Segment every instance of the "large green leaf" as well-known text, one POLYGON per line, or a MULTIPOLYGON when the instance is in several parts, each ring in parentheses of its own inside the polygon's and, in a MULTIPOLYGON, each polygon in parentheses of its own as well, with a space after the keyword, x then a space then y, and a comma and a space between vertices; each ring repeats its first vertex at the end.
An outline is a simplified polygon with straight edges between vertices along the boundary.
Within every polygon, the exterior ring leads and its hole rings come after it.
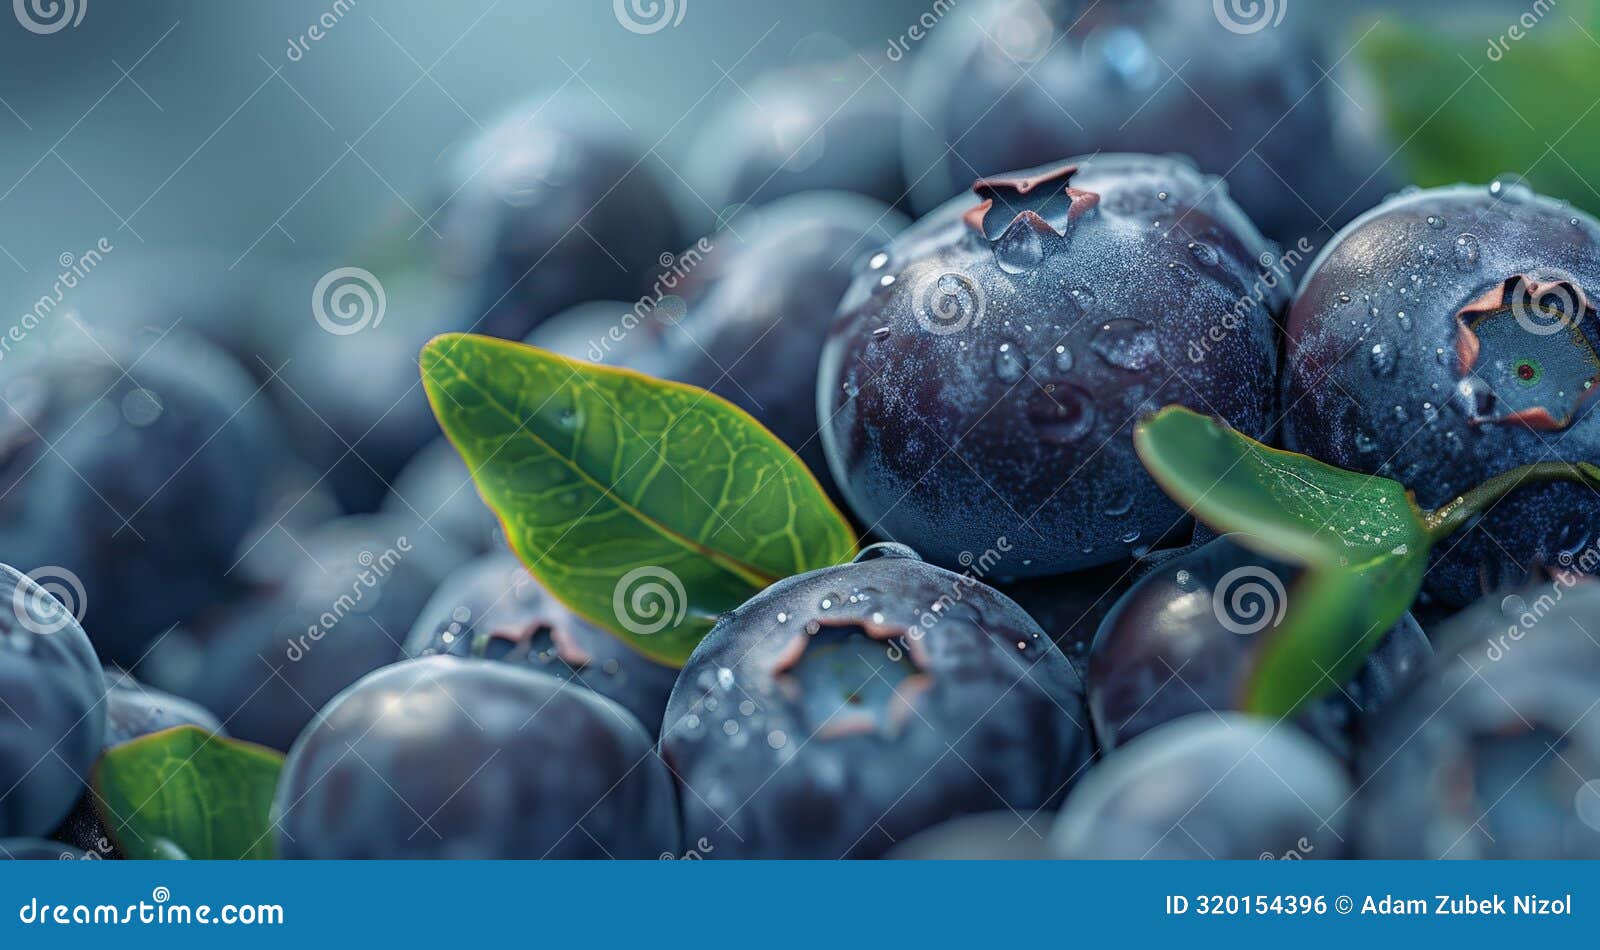
POLYGON ((1539 16, 1530 7, 1448 22, 1420 22, 1389 11, 1368 30, 1363 26, 1351 55, 1371 75, 1384 125, 1397 147, 1409 179, 1424 186, 1489 181, 1505 172, 1525 176, 1535 188, 1600 213, 1600 111, 1586 111, 1600 97, 1600 18, 1595 0, 1563 0, 1539 16))
POLYGON ((511 545, 532 574, 568 606, 661 662, 680 666, 720 614, 744 602, 764 587, 787 576, 849 560, 857 544, 852 529, 796 455, 746 413, 706 390, 563 357, 540 349, 478 335, 450 334, 431 340, 420 357, 424 383, 441 426, 473 471, 480 493, 500 518, 511 545))
POLYGON ((144 736, 107 750, 95 766, 92 780, 96 805, 114 841, 127 858, 264 859, 273 857, 276 841, 268 817, 283 759, 281 753, 253 744, 216 736, 195 726, 181 726, 144 736))

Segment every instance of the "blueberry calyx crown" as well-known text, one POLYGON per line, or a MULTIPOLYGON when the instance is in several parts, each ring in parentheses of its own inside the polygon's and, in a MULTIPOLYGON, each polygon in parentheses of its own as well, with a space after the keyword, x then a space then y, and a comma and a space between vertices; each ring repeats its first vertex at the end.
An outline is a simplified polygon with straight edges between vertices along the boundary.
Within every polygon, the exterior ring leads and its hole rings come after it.
POLYGON ((1553 272, 1542 274, 1520 274, 1509 277, 1460 309, 1457 314, 1456 355, 1462 393, 1467 395, 1471 423, 1519 423, 1533 429, 1558 430, 1568 426, 1600 380, 1600 356, 1582 327, 1595 325, 1595 312, 1579 282, 1568 274, 1553 272))
POLYGON ((1069 225, 1098 205, 1100 194, 1070 186, 1070 179, 1080 168, 1075 164, 1064 164, 1032 176, 1002 176, 978 179, 971 190, 981 200, 964 213, 963 220, 967 227, 991 241, 996 241, 1020 223, 1040 234, 1049 233, 1058 238, 1065 237, 1069 225), (1051 219, 1060 220, 1059 226, 1052 224, 1051 219))
POLYGON ((896 625, 863 620, 808 624, 804 631, 796 634, 779 654, 771 669, 774 679, 784 691, 799 700, 816 740, 824 742, 849 736, 876 735, 890 740, 898 736, 911 721, 919 697, 934 685, 929 656, 919 638, 896 625))

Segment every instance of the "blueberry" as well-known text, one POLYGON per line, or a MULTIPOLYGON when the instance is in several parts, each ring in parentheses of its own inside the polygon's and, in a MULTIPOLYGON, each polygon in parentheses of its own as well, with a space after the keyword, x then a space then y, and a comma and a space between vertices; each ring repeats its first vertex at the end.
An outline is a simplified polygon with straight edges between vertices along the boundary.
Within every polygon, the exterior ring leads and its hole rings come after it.
POLYGON ((0 838, 46 834, 61 822, 85 788, 89 771, 99 753, 106 728, 106 684, 96 653, 75 618, 45 589, 9 566, 0 565, 0 838))
POLYGON ((286 749, 324 703, 362 676, 401 657, 402 640, 442 576, 424 544, 397 532, 397 523, 375 516, 354 516, 333 521, 298 541, 304 550, 292 570, 286 571, 279 587, 232 606, 200 633, 199 654, 179 663, 171 657, 159 657, 155 666, 174 677, 158 684, 215 712, 232 735, 277 749, 286 749))
POLYGON ((1138 561, 1118 561, 1104 566, 1066 575, 995 583, 996 588, 1022 606, 1050 637, 1072 664, 1079 676, 1087 681, 1089 651, 1101 622, 1142 572, 1138 561))
MULTIPOLYGON (((141 684, 126 672, 113 666, 105 669, 106 693, 106 729, 103 746, 107 749, 159 731, 185 725, 194 725, 218 735, 227 735, 216 715, 194 703, 141 684)), ((84 794, 53 836, 87 855, 107 859, 120 859, 122 855, 94 804, 94 793, 90 791, 84 794)))
POLYGON ((245 533, 262 508, 271 471, 287 452, 265 399, 233 361, 208 345, 174 331, 157 340, 118 340, 108 333, 100 345, 60 350, 33 362, 5 363, 9 375, 0 428, 0 552, 23 569, 76 578, 72 594, 98 649, 110 660, 133 664, 153 637, 235 589, 227 570, 245 533))
POLYGON ((1358 758, 1361 793, 1357 809, 1362 856, 1378 858, 1535 859, 1600 857, 1600 720, 1593 716, 1600 652, 1589 635, 1600 612, 1600 584, 1565 574, 1560 580, 1532 586, 1510 596, 1488 598, 1437 629, 1438 654, 1413 689, 1389 710, 1358 758))
POLYGON ((1350 782, 1337 760, 1295 727, 1230 712, 1203 712, 1165 723, 1110 754, 1088 773, 1066 800, 1051 834, 1051 847, 1058 856, 1082 859, 1195 859, 1338 858, 1344 853, 1350 782))
MULTIPOLYGON (((82 279, 72 290, 72 308, 82 314, 83 325, 95 339, 108 332, 123 335, 176 328, 203 339, 232 356, 242 368, 258 381, 267 379, 283 362, 283 334, 279 331, 286 317, 298 318, 305 314, 307 293, 285 296, 289 267, 254 253, 240 258, 233 253, 200 246, 154 249, 154 245, 119 245, 93 265, 93 279, 82 279)), ((88 252, 78 262, 81 269, 90 265, 88 252)))
POLYGON ((1041 811, 1031 816, 1006 810, 962 816, 917 833, 891 848, 883 857, 895 860, 1035 860, 1051 857, 1045 842, 1055 815, 1041 811))
POLYGON ((1241 212, 1206 179, 1178 160, 1145 156, 1100 155, 977 182, 972 196, 956 199, 917 222, 871 260, 842 303, 822 356, 818 396, 824 447, 832 473, 862 521, 949 567, 1005 536, 1012 547, 1004 572, 1019 577, 1055 574, 1111 563, 1183 530, 1185 516, 1148 477, 1132 449, 1131 426, 1144 411, 1168 403, 1191 404, 1258 438, 1268 429, 1276 356, 1273 316, 1283 300, 1274 278, 1257 270, 1268 246, 1241 212))
MULTIPOLYGON (((1367 213, 1340 233, 1315 261, 1297 295, 1288 322, 1284 385, 1286 446, 1342 468, 1391 476, 1414 491, 1420 504, 1430 509, 1517 465, 1557 458, 1585 462, 1600 456, 1600 418, 1588 411, 1600 370, 1600 329, 1590 295, 1600 290, 1600 222, 1508 179, 1485 188, 1457 186, 1404 193, 1367 213)), ((1532 564, 1566 565, 1595 540, 1600 501, 1590 489, 1570 483, 1520 489, 1496 505, 1468 532, 1437 548, 1424 590, 1449 605, 1466 606, 1482 593, 1518 583, 1532 564)))
POLYGON ((211 711, 193 702, 140 683, 130 673, 113 667, 105 670, 107 687, 106 702, 107 727, 104 742, 107 748, 156 732, 184 725, 193 725, 219 735, 228 734, 222 724, 211 711))
POLYGON ((714 841, 716 857, 840 858, 878 856, 896 841, 957 815, 1003 808, 1029 812, 1056 800, 1091 754, 1079 679, 1052 642, 1017 605, 985 585, 922 562, 900 550, 867 550, 866 559, 782 580, 723 617, 690 656, 669 703, 660 745, 680 784, 686 839, 714 841))
POLYGON ((413 525, 406 534, 424 544, 453 546, 466 558, 505 548, 506 541, 498 519, 479 494, 470 470, 449 440, 440 436, 419 451, 394 479, 391 490, 379 510, 383 516, 413 525))
POLYGON ((678 671, 656 664, 605 631, 570 611, 529 575, 515 555, 505 551, 478 558, 447 577, 417 618, 404 644, 407 657, 437 654, 481 658, 523 665, 588 688, 624 707, 655 735, 678 671))
MULTIPOLYGON (((374 280, 359 275, 335 279, 311 306, 322 319, 303 318, 272 389, 300 453, 326 479, 346 511, 360 513, 376 509, 399 472, 420 449, 440 434, 419 378, 416 355, 434 334, 468 328, 466 289, 459 283, 419 269, 384 272, 374 280), (383 298, 380 310, 375 285, 381 285, 383 298)), ((312 300, 313 277, 302 280, 308 301, 312 300)))
POLYGON ((616 365, 706 388, 746 409, 800 455, 831 491, 818 433, 815 380, 825 337, 840 298, 877 248, 905 225, 901 215, 874 199, 842 193, 814 193, 788 197, 735 217, 724 230, 698 243, 676 262, 680 273, 669 294, 647 309, 601 304, 565 315, 560 326, 538 328, 528 341, 579 358, 616 365))
POLYGON ((0 859, 9 860, 71 860, 87 858, 89 856, 80 850, 55 841, 36 838, 8 838, 0 840, 0 859))
POLYGON ((682 291, 686 312, 664 339, 671 378, 705 387, 746 409, 789 446, 826 482, 815 395, 817 367, 838 302, 877 249, 905 225, 904 217, 880 202, 856 195, 821 193, 788 197, 736 219, 713 239, 710 266, 690 273, 682 291))
POLYGON ((720 214, 739 204, 763 204, 784 196, 815 190, 842 190, 869 196, 889 205, 901 204, 909 191, 902 173, 899 143, 893 134, 905 106, 894 84, 903 78, 904 69, 873 67, 860 57, 852 55, 840 59, 802 64, 773 71, 728 93, 701 131, 684 172, 698 198, 720 214))
POLYGON ((279 854, 287 858, 655 858, 678 849, 678 822, 671 779, 653 750, 650 737, 624 709, 592 692, 511 664, 429 656, 396 664, 367 676, 333 700, 291 750, 280 779, 274 810, 280 823, 279 854))
POLYGON ((447 271, 470 279, 476 287, 470 321, 475 331, 518 340, 549 316, 584 301, 617 295, 619 291, 646 293, 664 254, 679 250, 685 237, 644 145, 603 104, 580 97, 562 94, 520 105, 460 149, 440 190, 444 198, 433 222, 441 236, 443 261, 447 271))
MULTIPOLYGON (((1254 552, 1239 543, 1239 536, 1227 535, 1161 563, 1137 582, 1118 602, 1099 628, 1090 654, 1087 682, 1089 705, 1102 751, 1111 749, 1160 724, 1194 712, 1237 709, 1258 657, 1271 645, 1274 633, 1291 605, 1299 570, 1292 565, 1254 552)), ((1407 614, 1385 635, 1355 678, 1313 701, 1293 720, 1337 753, 1348 758, 1352 742, 1404 688, 1432 653, 1428 641, 1415 621, 1407 614)))
MULTIPOLYGON (((1338 51, 1325 50, 1318 18, 1309 8, 1292 9, 1273 29, 1239 30, 1209 5, 1191 0, 1141 0, 1119 3, 1078 0, 996 0, 947 18, 932 35, 913 68, 903 126, 908 178, 915 181, 915 207, 924 211, 945 200, 973 177, 1089 151, 1179 153, 1189 156, 1206 172, 1227 176, 1227 189, 1267 234, 1288 244, 1304 237, 1319 245, 1324 235, 1378 200, 1389 181, 1384 169, 1388 149, 1379 148, 1340 76, 1338 51), (1317 63, 1334 70, 1331 81, 1317 63)), ((1256 8, 1269 19, 1279 7, 1256 8)))
POLYGON ((670 293, 659 303, 649 300, 634 303, 604 300, 590 301, 561 312, 534 329, 523 342, 569 357, 632 370, 660 378, 671 377, 677 369, 669 357, 666 337, 683 314, 683 298, 670 293))

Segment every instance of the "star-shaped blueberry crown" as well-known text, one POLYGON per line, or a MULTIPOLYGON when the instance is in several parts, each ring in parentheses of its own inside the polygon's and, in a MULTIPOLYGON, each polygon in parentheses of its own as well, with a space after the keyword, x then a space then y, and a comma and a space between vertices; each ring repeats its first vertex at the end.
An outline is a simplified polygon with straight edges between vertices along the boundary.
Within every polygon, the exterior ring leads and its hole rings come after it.
POLYGON ((1511 275, 1465 306, 1457 314, 1456 357, 1463 395, 1467 397, 1469 417, 1474 424, 1520 424, 1539 430, 1559 430, 1569 425, 1600 382, 1600 358, 1588 333, 1596 330, 1595 311, 1578 280, 1562 272, 1511 275))
POLYGON ((1100 198, 1099 194, 1070 186, 1070 178, 1080 170, 1077 164, 1063 164, 1031 176, 1002 176, 976 180, 972 190, 980 201, 964 213, 963 219, 967 226, 992 242, 1019 225, 1064 238, 1071 224, 1098 205, 1100 198))

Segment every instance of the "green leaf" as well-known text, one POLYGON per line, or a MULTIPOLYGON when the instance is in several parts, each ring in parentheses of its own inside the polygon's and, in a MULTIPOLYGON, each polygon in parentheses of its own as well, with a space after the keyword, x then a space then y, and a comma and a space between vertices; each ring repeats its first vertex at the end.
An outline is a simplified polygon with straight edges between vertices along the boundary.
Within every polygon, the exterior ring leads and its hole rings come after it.
POLYGON ((265 859, 273 857, 276 839, 268 816, 284 756, 262 746, 216 736, 196 726, 181 726, 144 736, 106 750, 94 768, 92 782, 97 808, 118 848, 130 859, 265 859))
POLYGON ((1352 56, 1372 78, 1383 122, 1412 182, 1425 186, 1488 181, 1506 172, 1523 174, 1534 187, 1600 213, 1600 193, 1592 183, 1600 181, 1600 111, 1588 113, 1572 104, 1600 101, 1600 24, 1594 0, 1567 0, 1531 22, 1512 19, 1524 9, 1468 21, 1418 23, 1387 11, 1368 31, 1358 30, 1352 56), (1514 24, 1521 38, 1509 35, 1514 24))
POLYGON ((480 493, 504 524, 506 536, 528 570, 569 607, 660 662, 680 666, 717 617, 779 579, 850 559, 857 543, 852 530, 795 453, 742 410, 704 390, 488 337, 453 333, 433 339, 421 353, 424 386, 443 429, 473 471, 480 493))
POLYGON ((1286 612, 1257 656, 1243 699, 1246 711, 1281 716, 1352 678, 1371 649, 1411 606, 1419 592, 1431 548, 1512 491, 1532 483, 1562 480, 1600 486, 1600 467, 1590 463, 1547 462, 1521 466, 1494 477, 1429 513, 1419 510, 1411 492, 1394 480, 1342 470, 1302 455, 1269 447, 1183 406, 1167 406, 1136 425, 1133 441, 1143 464, 1167 494, 1201 521, 1263 554, 1303 566, 1287 598, 1286 612))
POLYGON ((1272 632, 1252 678, 1247 709, 1279 715, 1349 679, 1372 648, 1410 606, 1418 592, 1432 542, 1424 516, 1405 487, 1389 479, 1345 471, 1307 457, 1268 447, 1186 407, 1168 406, 1135 428, 1134 443, 1143 463, 1167 494, 1217 531, 1238 533, 1240 543, 1307 568, 1290 595, 1284 620, 1272 632))

